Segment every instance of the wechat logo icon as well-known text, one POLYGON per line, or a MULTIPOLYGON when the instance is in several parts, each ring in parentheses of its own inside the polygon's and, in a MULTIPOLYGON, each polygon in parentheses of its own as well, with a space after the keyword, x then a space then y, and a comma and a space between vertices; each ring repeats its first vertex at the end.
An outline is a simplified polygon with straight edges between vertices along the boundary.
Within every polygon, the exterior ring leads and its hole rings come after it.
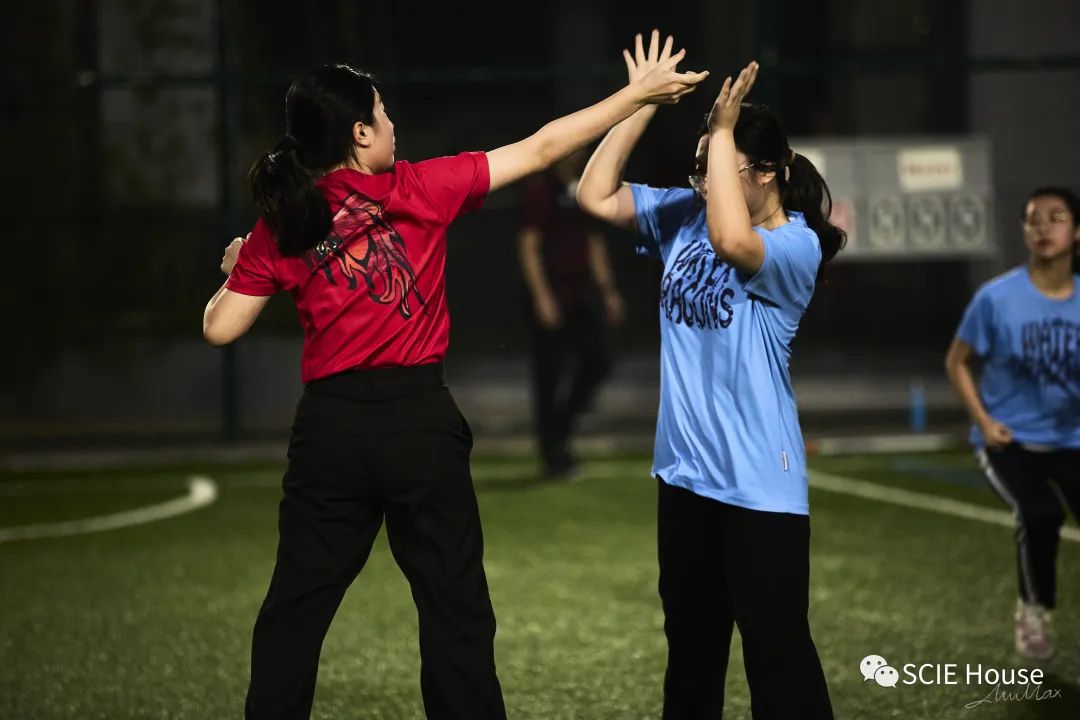
POLYGON ((860 671, 865 681, 874 680, 879 686, 892 688, 896 687, 899 677, 897 670, 889 665, 885 658, 879 655, 869 655, 862 660, 860 664, 860 671))

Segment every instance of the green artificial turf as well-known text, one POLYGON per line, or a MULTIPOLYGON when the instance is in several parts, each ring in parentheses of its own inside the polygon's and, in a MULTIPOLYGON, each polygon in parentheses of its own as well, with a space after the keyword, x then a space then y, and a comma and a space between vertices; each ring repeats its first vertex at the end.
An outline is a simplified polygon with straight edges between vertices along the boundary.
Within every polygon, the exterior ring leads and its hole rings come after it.
MULTIPOLYGON (((152 524, 73 537, 0 543, 0 718, 7 720, 170 718, 201 720, 242 717, 251 628, 273 566, 280 467, 198 468, 152 472, 38 474, 0 477, 0 528, 121 512, 184 495, 186 477, 196 471, 217 481, 221 495, 212 506, 152 524)), ((979 720, 1080 717, 1080 544, 1063 542, 1059 562, 1058 656, 1046 663, 1019 660, 1011 650, 1011 619, 1016 585, 1011 532, 1008 528, 812 489, 812 559, 811 622, 838 718, 975 718, 979 720), (879 686, 858 672, 861 658, 881 654, 893 665, 934 663, 1046 669, 1045 689, 1059 689, 1062 697, 963 707, 991 692, 991 686, 879 686)), ((582 483, 538 483, 524 458, 476 459, 474 467, 486 538, 486 566, 498 622, 497 661, 510 718, 658 719, 665 657, 655 555, 655 489, 645 457, 589 461, 582 483)), ((346 597, 324 645, 313 718, 421 718, 415 612, 408 589, 381 535, 367 567, 346 597)), ((926 456, 818 458, 813 465, 821 471, 994 507, 1003 507, 979 481, 973 460, 963 454, 926 456)), ((750 718, 749 699, 736 635, 729 668, 727 718, 750 718)))

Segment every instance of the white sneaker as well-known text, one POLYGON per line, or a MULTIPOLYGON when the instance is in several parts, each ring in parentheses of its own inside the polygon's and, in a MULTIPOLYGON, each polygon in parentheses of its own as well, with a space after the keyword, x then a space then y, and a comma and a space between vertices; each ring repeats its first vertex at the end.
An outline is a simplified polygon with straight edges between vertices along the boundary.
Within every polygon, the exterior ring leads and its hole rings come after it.
POLYGON ((1046 659, 1054 655, 1054 646, 1051 614, 1046 608, 1038 604, 1028 604, 1018 599, 1015 617, 1015 646, 1018 653, 1026 658, 1039 659, 1046 659))

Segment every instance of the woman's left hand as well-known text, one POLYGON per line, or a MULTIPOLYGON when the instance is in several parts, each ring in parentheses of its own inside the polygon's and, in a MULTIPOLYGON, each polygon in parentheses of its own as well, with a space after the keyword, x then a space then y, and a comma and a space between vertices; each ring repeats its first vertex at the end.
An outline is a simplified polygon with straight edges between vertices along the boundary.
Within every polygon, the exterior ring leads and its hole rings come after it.
POLYGON ((733 131, 739 115, 741 104, 753 86, 760 66, 753 60, 744 68, 733 83, 730 76, 726 78, 719 95, 709 115, 709 129, 711 133, 720 130, 733 131))

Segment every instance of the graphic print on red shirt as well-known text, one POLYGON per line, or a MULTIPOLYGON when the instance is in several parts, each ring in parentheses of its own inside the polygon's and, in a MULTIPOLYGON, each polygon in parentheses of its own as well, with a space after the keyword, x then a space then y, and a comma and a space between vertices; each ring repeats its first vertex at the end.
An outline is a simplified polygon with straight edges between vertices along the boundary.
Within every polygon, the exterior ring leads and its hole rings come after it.
POLYGON ((335 285, 334 267, 339 268, 349 290, 357 289, 357 275, 363 278, 369 297, 380 304, 395 304, 403 318, 410 318, 414 311, 409 302, 414 298, 420 307, 425 301, 416 286, 416 277, 407 257, 403 238, 383 217, 383 208, 378 202, 357 192, 346 197, 333 219, 330 235, 315 247, 305 253, 304 257, 313 271, 321 270, 330 284, 335 285))
POLYGON ((352 369, 418 365, 443 361, 449 343, 449 319, 445 285, 446 229, 457 217, 480 206, 490 187, 488 165, 485 153, 466 153, 414 163, 399 160, 390 172, 371 175, 343 168, 317 179, 316 184, 326 198, 334 218, 333 230, 323 242, 301 256, 283 256, 263 219, 258 220, 226 284, 230 291, 264 297, 285 290, 293 295, 304 336, 301 374, 303 383, 352 369))

